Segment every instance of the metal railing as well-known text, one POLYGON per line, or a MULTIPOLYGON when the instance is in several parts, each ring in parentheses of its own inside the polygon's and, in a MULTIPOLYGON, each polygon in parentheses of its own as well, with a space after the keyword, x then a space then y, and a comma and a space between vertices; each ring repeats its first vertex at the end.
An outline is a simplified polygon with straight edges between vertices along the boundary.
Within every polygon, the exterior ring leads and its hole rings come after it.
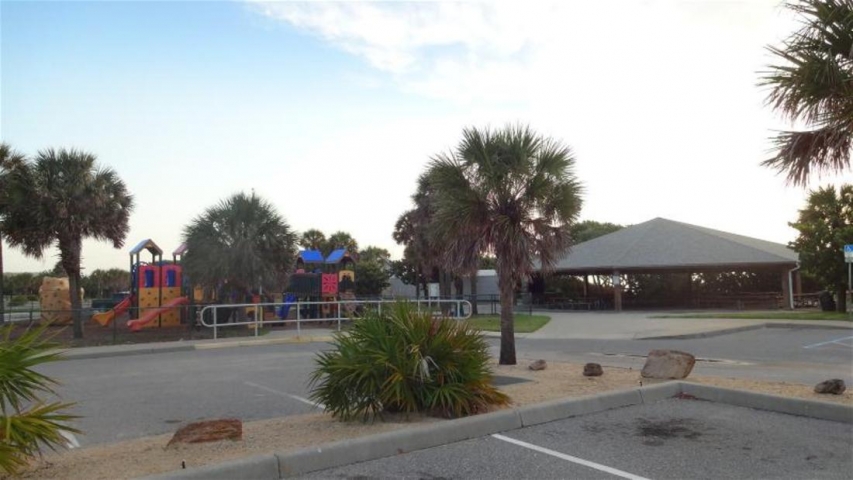
MULTIPOLYGON (((297 335, 301 334, 302 323, 337 322, 337 331, 341 331, 342 322, 352 320, 360 310, 375 308, 381 314, 383 304, 399 304, 402 300, 340 300, 338 301, 300 301, 289 303, 253 303, 208 305, 199 310, 197 322, 204 327, 213 328, 213 338, 218 339, 218 328, 237 326, 254 326, 255 336, 259 336, 259 329, 267 325, 296 323, 297 335), (244 309, 254 307, 255 313, 250 320, 220 322, 219 310, 227 310, 230 317, 235 309, 244 309), (288 313, 295 311, 295 319, 281 318, 265 319, 263 315, 257 315, 257 310, 271 308, 275 311, 279 308, 290 306, 288 313), (319 312, 327 307, 325 316, 319 312)), ((402 301, 416 304, 418 313, 425 311, 459 320, 471 318, 472 306, 468 300, 424 299, 402 301)))

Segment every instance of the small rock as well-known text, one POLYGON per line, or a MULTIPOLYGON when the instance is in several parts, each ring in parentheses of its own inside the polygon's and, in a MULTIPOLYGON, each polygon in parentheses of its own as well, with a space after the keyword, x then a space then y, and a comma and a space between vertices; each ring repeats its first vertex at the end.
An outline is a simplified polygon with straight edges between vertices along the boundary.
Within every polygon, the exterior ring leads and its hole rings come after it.
POLYGON ((218 419, 191 423, 178 429, 167 445, 171 445, 174 443, 199 443, 212 442, 224 440, 242 440, 242 422, 237 419, 218 419))
POLYGON ((687 377, 692 370, 695 364, 695 357, 691 354, 675 350, 653 350, 649 353, 640 375, 645 378, 666 379, 682 379, 687 377))
POLYGON ((595 376, 599 376, 603 375, 603 370, 600 364, 594 363, 588 363, 584 365, 583 375, 588 377, 595 376))
POLYGON ((540 359, 535 361, 529 365, 529 369, 534 371, 543 370, 547 368, 547 364, 545 360, 544 359, 540 359))
POLYGON ((814 389, 815 392, 821 394, 832 394, 839 395, 843 393, 846 389, 845 382, 841 379, 831 379, 822 382, 816 385, 814 389))

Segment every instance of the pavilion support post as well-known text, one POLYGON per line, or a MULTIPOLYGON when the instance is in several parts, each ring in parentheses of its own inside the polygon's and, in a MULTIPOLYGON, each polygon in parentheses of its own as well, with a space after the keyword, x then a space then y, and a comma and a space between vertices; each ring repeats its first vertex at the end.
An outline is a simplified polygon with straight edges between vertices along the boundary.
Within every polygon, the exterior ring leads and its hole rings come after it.
POLYGON ((793 272, 794 290, 795 295, 802 295, 802 284, 801 280, 800 271, 798 270, 793 272))
POLYGON ((588 281, 588 275, 583 275, 583 290, 584 300, 586 301, 588 297, 589 282, 588 281))
POLYGON ((789 272, 786 270, 781 273, 782 280, 783 302, 782 309, 793 309, 792 305, 793 305, 792 301, 790 284, 789 281, 789 272))
POLYGON ((622 311, 622 291, 621 278, 618 271, 614 271, 612 278, 613 287, 614 293, 614 309, 617 313, 622 311))

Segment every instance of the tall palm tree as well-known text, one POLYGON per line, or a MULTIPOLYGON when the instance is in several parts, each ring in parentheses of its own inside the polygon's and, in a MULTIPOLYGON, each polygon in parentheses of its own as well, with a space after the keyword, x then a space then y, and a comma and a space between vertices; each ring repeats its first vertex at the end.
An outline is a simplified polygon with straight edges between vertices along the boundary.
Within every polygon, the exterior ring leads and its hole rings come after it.
POLYGON ((444 260, 450 265, 472 265, 482 253, 493 253, 496 257, 501 309, 501 339, 500 364, 516 364, 513 306, 515 285, 535 270, 535 260, 539 260, 542 270, 552 269, 558 259, 571 245, 570 227, 578 216, 581 205, 581 187, 573 172, 574 158, 569 148, 556 140, 544 137, 523 126, 508 126, 498 131, 467 128, 455 152, 437 155, 430 164, 427 175, 436 193, 436 213, 434 223, 436 234, 445 237, 449 243, 444 260))
POLYGON ((781 113, 790 121, 805 124, 806 130, 779 132, 774 139, 775 155, 761 164, 787 174, 788 182, 795 185, 805 185, 811 173, 841 173, 850 168, 850 157, 853 138, 853 0, 802 0, 786 4, 788 8, 797 13, 803 24, 802 28, 790 36, 781 47, 767 47, 780 63, 770 66, 770 72, 764 73, 760 84, 771 87, 767 101, 772 108, 781 113))
POLYGON ((68 275, 73 322, 74 338, 83 338, 80 291, 82 240, 88 238, 112 242, 115 248, 121 248, 129 230, 129 217, 133 207, 133 200, 124 183, 113 169, 96 166, 96 155, 73 149, 48 149, 40 152, 22 175, 15 175, 12 190, 21 193, 17 198, 19 210, 27 213, 27 218, 6 227, 10 245, 21 247, 25 254, 39 258, 52 244, 57 244, 60 252, 60 263, 68 275))
POLYGON ((3 261, 3 222, 6 216, 10 214, 10 209, 12 202, 7 184, 11 179, 12 171, 25 165, 25 156, 15 150, 9 145, 5 143, 0 143, 0 325, 4 322, 5 309, 3 277, 4 276, 3 261))
POLYGON ((299 244, 302 248, 312 250, 322 250, 326 244, 326 238, 322 231, 315 229, 310 229, 301 234, 299 244))
POLYGON ((184 261, 184 267, 187 274, 195 283, 210 286, 227 283, 229 293, 243 295, 259 285, 268 291, 283 291, 288 273, 295 261, 297 236, 271 203, 253 194, 237 193, 208 209, 184 228, 183 239, 188 248, 184 261))

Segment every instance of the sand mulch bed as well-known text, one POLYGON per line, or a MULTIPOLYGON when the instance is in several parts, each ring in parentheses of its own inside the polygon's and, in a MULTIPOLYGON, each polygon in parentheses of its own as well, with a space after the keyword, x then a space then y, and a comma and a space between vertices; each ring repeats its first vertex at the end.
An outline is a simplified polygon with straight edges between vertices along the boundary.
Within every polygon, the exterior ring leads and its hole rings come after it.
MULTIPOLYGON (((441 420, 427 417, 411 416, 407 419, 401 416, 388 417, 385 422, 363 424, 359 422, 343 423, 319 413, 244 423, 243 440, 238 442, 226 441, 209 444, 182 445, 165 448, 172 435, 162 435, 46 455, 24 474, 22 478, 67 479, 84 479, 88 480, 126 478, 157 474, 180 469, 182 460, 190 468, 251 456, 299 449, 339 440, 374 434, 441 420)), ((602 377, 582 377, 583 365, 550 362, 546 370, 534 372, 527 369, 530 359, 520 359, 517 366, 495 366, 495 375, 526 378, 531 381, 501 387, 513 400, 515 407, 561 398, 584 396, 614 390, 632 388, 640 385, 641 379, 637 370, 604 366, 605 372, 602 377)), ((691 381, 724 387, 741 389, 794 397, 837 402, 853 406, 853 392, 849 391, 842 395, 819 395, 812 392, 812 386, 775 382, 762 382, 714 377, 690 377, 691 381)), ((656 383, 643 379, 645 385, 656 383)))

